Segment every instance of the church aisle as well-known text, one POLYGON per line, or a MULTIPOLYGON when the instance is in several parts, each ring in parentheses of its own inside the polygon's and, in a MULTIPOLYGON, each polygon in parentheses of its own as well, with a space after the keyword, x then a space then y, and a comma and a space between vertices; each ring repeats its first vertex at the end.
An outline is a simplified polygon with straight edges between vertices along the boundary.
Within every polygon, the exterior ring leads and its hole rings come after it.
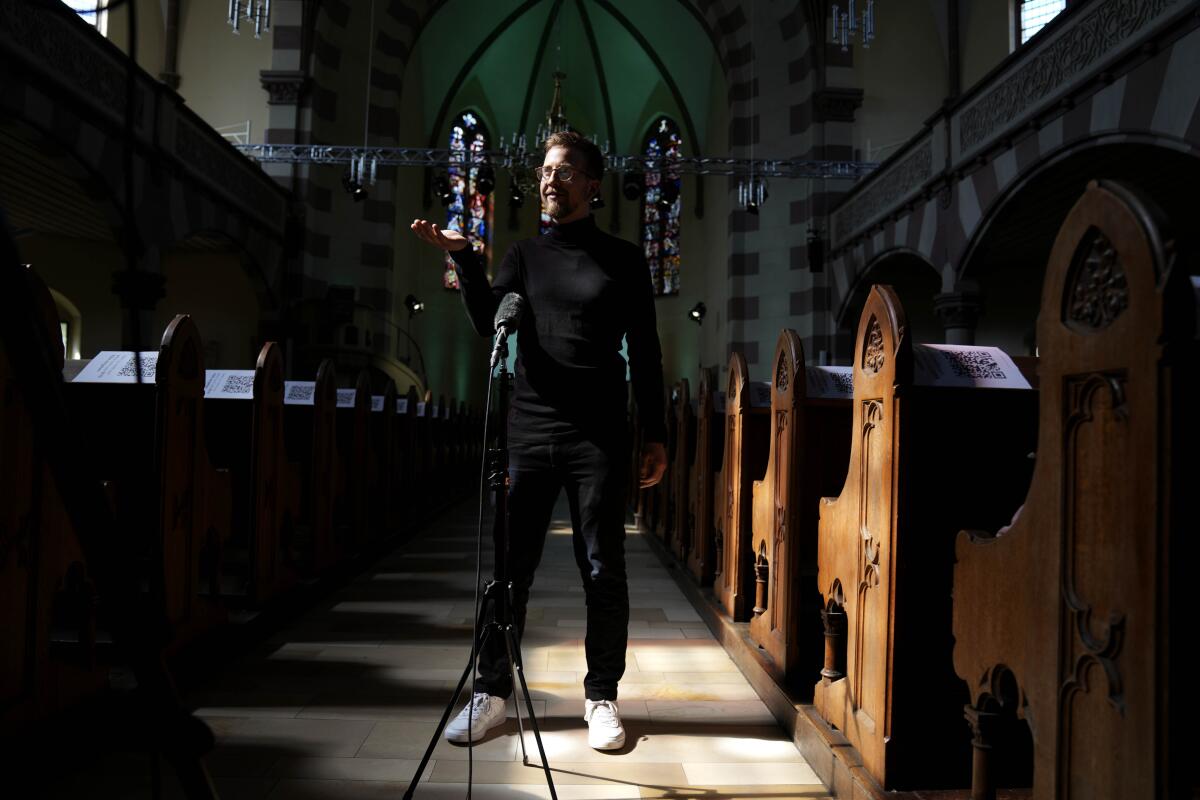
MULTIPOLYGON (((249 655, 185 697, 216 733, 217 746, 206 760, 223 798, 282 800, 399 797, 410 780, 468 656, 474 567, 476 509, 473 501, 456 508, 249 655)), ((629 525, 627 543, 631 596, 630 647, 619 703, 627 731, 627 745, 606 754, 588 748, 582 706, 584 596, 573 561, 567 507, 558 506, 531 599, 523 652, 528 678, 559 798, 826 798, 824 787, 678 589, 642 536, 629 525)), ((549 798, 532 733, 526 733, 533 766, 522 765, 512 700, 507 721, 475 748, 474 798, 549 798)), ((440 741, 417 798, 458 798, 466 796, 467 748, 440 741)), ((113 796, 148 797, 144 789, 113 796)), ((485 543, 490 546, 490 522, 485 521, 485 543)))

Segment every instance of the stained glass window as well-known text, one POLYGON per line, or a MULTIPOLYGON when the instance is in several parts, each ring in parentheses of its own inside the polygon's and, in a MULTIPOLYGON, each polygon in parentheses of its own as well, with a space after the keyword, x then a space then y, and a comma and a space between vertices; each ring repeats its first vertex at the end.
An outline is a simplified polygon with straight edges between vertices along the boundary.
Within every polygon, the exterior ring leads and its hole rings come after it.
MULTIPOLYGON (((490 264, 491 251, 490 246, 493 212, 491 189, 486 194, 480 191, 478 185, 480 173, 485 167, 482 155, 489 147, 489 137, 485 125, 472 112, 463 112, 451 128, 449 139, 452 163, 447 172, 452 199, 447 208, 446 230, 457 230, 466 236, 475 252, 481 255, 490 264)), ((446 254, 443 284, 447 289, 458 289, 453 260, 446 254)))
POLYGON ((652 159, 656 168, 646 170, 642 210, 642 240, 645 257, 649 267, 655 293, 660 296, 679 293, 680 251, 681 177, 672 167, 670 161, 681 157, 682 141, 677 124, 663 116, 652 127, 646 137, 643 152, 647 159, 652 159))

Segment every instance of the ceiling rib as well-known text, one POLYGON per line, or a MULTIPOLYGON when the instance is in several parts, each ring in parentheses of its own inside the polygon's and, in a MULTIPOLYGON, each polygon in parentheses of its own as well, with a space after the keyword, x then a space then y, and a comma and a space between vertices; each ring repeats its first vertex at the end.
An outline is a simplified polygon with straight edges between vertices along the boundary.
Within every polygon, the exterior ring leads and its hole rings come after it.
POLYGON ((618 147, 618 142, 616 137, 610 96, 601 57, 589 16, 586 11, 583 0, 575 0, 589 46, 592 54, 604 108, 608 141, 613 149, 618 147))
POLYGON ((506 17, 476 48, 463 65, 447 92, 430 133, 429 148, 436 148, 443 135, 442 132, 449 110, 461 87, 475 67, 479 59, 505 31, 533 7, 539 4, 543 0, 528 0, 506 17))
POLYGON ((666 66, 640 30, 607 0, 592 0, 622 26, 639 45, 658 70, 672 95, 683 120, 690 140, 687 144, 693 153, 700 152, 701 145, 690 113, 679 88, 666 66))
POLYGON ((534 91, 544 55, 552 29, 563 4, 563 0, 556 0, 549 14, 541 36, 530 73, 516 135, 522 135, 526 130, 534 91))

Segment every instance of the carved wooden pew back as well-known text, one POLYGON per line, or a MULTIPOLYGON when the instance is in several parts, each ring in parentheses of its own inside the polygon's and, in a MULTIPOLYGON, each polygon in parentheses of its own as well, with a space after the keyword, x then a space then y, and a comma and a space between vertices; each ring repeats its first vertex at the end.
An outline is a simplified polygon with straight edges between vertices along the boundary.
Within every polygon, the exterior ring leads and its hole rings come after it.
POLYGON ((160 603, 174 629, 173 646, 178 646, 225 619, 220 599, 222 550, 229 534, 232 514, 232 488, 228 471, 213 469, 205 444, 203 346, 199 332, 189 316, 180 314, 166 327, 159 352, 142 355, 143 383, 112 382, 119 379, 136 380, 132 354, 110 353, 92 360, 65 386, 68 408, 88 433, 81 443, 81 458, 85 459, 93 473, 108 484, 119 525, 135 537, 151 602, 160 603))
POLYGON ((259 606, 288 587, 295 579, 284 563, 283 546, 287 525, 287 499, 295 489, 287 485, 286 450, 284 435, 283 364, 279 346, 270 341, 261 348, 253 374, 215 372, 206 379, 205 416, 205 441, 214 466, 228 470, 231 478, 233 511, 223 570, 225 602, 237 605, 259 606))
POLYGON ((724 438, 724 394, 716 391, 717 381, 714 368, 703 368, 701 372, 696 417, 696 450, 690 482, 689 497, 692 518, 691 535, 687 553, 687 566, 690 574, 702 586, 711 585, 715 572, 715 535, 714 510, 719 507, 713 503, 722 461, 724 438))
POLYGON ((849 454, 851 411, 850 394, 831 380, 836 376, 848 377, 843 369, 806 367, 801 339, 791 328, 781 331, 773 360, 768 461, 763 479, 753 483, 752 537, 750 551, 755 573, 755 601, 749 634, 766 655, 766 667, 780 684, 795 676, 810 682, 821 670, 824 649, 821 616, 822 603, 816 579, 818 505, 820 498, 838 491, 845 476, 849 454))
POLYGON ((369 492, 369 534, 372 539, 388 538, 398 531, 400 524, 399 516, 403 510, 398 500, 400 485, 399 454, 400 418, 397 412, 397 396, 394 381, 387 379, 382 395, 372 395, 369 441, 370 465, 368 478, 369 492))
POLYGON ((1053 246, 1045 279, 1037 334, 1041 358, 1041 415, 1035 472, 1019 516, 997 536, 960 532, 954 574, 954 665, 971 692, 967 713, 976 737, 974 796, 994 791, 989 754, 998 722, 1015 709, 1032 728, 1034 798, 1192 797, 1196 783, 1191 749, 1198 702, 1183 652, 1197 625, 1197 594, 1189 573, 1196 556, 1196 494, 1187 464, 1197 440, 1194 406, 1197 382, 1196 303, 1184 253, 1173 252, 1170 232, 1155 209, 1119 183, 1092 183, 1068 215, 1053 246))
POLYGON ((964 759, 969 747, 960 712, 967 695, 953 674, 950 596, 955 534, 965 519, 986 529, 1010 518, 1026 487, 1036 434, 1036 393, 1026 388, 991 388, 955 387, 955 369, 1026 387, 1015 367, 999 365, 1008 358, 997 351, 977 350, 957 355, 947 346, 914 346, 909 339, 903 310, 890 286, 874 286, 860 318, 854 365, 852 444, 847 478, 839 496, 821 500, 818 551, 818 583, 826 606, 830 637, 823 677, 815 688, 814 705, 819 715, 842 732, 859 753, 866 771, 885 789, 957 787, 967 782, 964 759), (920 374, 941 369, 940 386, 920 374), (922 368, 914 381, 914 351, 922 368))
POLYGON ((669 492, 671 492, 673 513, 671 526, 668 532, 668 547, 679 562, 686 563, 694 522, 692 514, 690 488, 696 450, 695 441, 695 412, 688 378, 681 378, 675 397, 675 436, 676 446, 671 469, 669 492))
POLYGON ((351 555, 359 552, 367 540, 369 475, 368 444, 371 438, 371 396, 369 375, 364 371, 359 371, 353 389, 338 389, 337 430, 338 487, 335 505, 335 530, 343 554, 351 555))
MULTIPOLYGON (((0 734, 11 735, 28 721, 44 718, 84 697, 98 692, 107 682, 107 669, 96 662, 96 596, 87 566, 53 478, 34 434, 31 413, 3 345, 0 341, 0 624, 6 632, 5 646, 0 649, 0 734)), ((47 287, 27 267, 3 266, 22 269, 28 293, 26 299, 38 309, 46 342, 53 346, 57 370, 63 369, 63 352, 56 308, 47 287)))
POLYGON ((336 433, 336 375, 332 361, 326 359, 319 364, 315 382, 289 381, 285 383, 285 439, 293 479, 289 482, 297 488, 291 503, 294 521, 291 538, 284 546, 289 561, 301 574, 313 576, 334 565, 342 556, 334 531, 334 506, 337 492, 338 470, 336 433))
POLYGON ((734 351, 729 362, 723 437, 723 463, 715 491, 715 514, 714 593, 727 614, 735 621, 747 621, 754 603, 753 590, 753 560, 750 547, 752 500, 752 482, 763 475, 769 451, 769 425, 770 393, 769 384, 752 384, 743 354, 734 351))

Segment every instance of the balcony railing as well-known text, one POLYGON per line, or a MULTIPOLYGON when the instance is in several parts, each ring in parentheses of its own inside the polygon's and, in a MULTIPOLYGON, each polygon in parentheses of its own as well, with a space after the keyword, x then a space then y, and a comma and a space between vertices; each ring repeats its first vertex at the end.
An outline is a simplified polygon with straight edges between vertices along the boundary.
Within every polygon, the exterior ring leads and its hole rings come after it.
POLYGON ((831 214, 832 247, 836 252, 914 199, 951 183, 954 174, 997 146, 1007 149, 1015 135, 1032 122, 1042 123, 1067 111, 1069 99, 1110 67, 1196 9, 1195 0, 1085 0, 1072 5, 944 111, 939 111, 912 139, 869 176, 859 181, 831 214))

